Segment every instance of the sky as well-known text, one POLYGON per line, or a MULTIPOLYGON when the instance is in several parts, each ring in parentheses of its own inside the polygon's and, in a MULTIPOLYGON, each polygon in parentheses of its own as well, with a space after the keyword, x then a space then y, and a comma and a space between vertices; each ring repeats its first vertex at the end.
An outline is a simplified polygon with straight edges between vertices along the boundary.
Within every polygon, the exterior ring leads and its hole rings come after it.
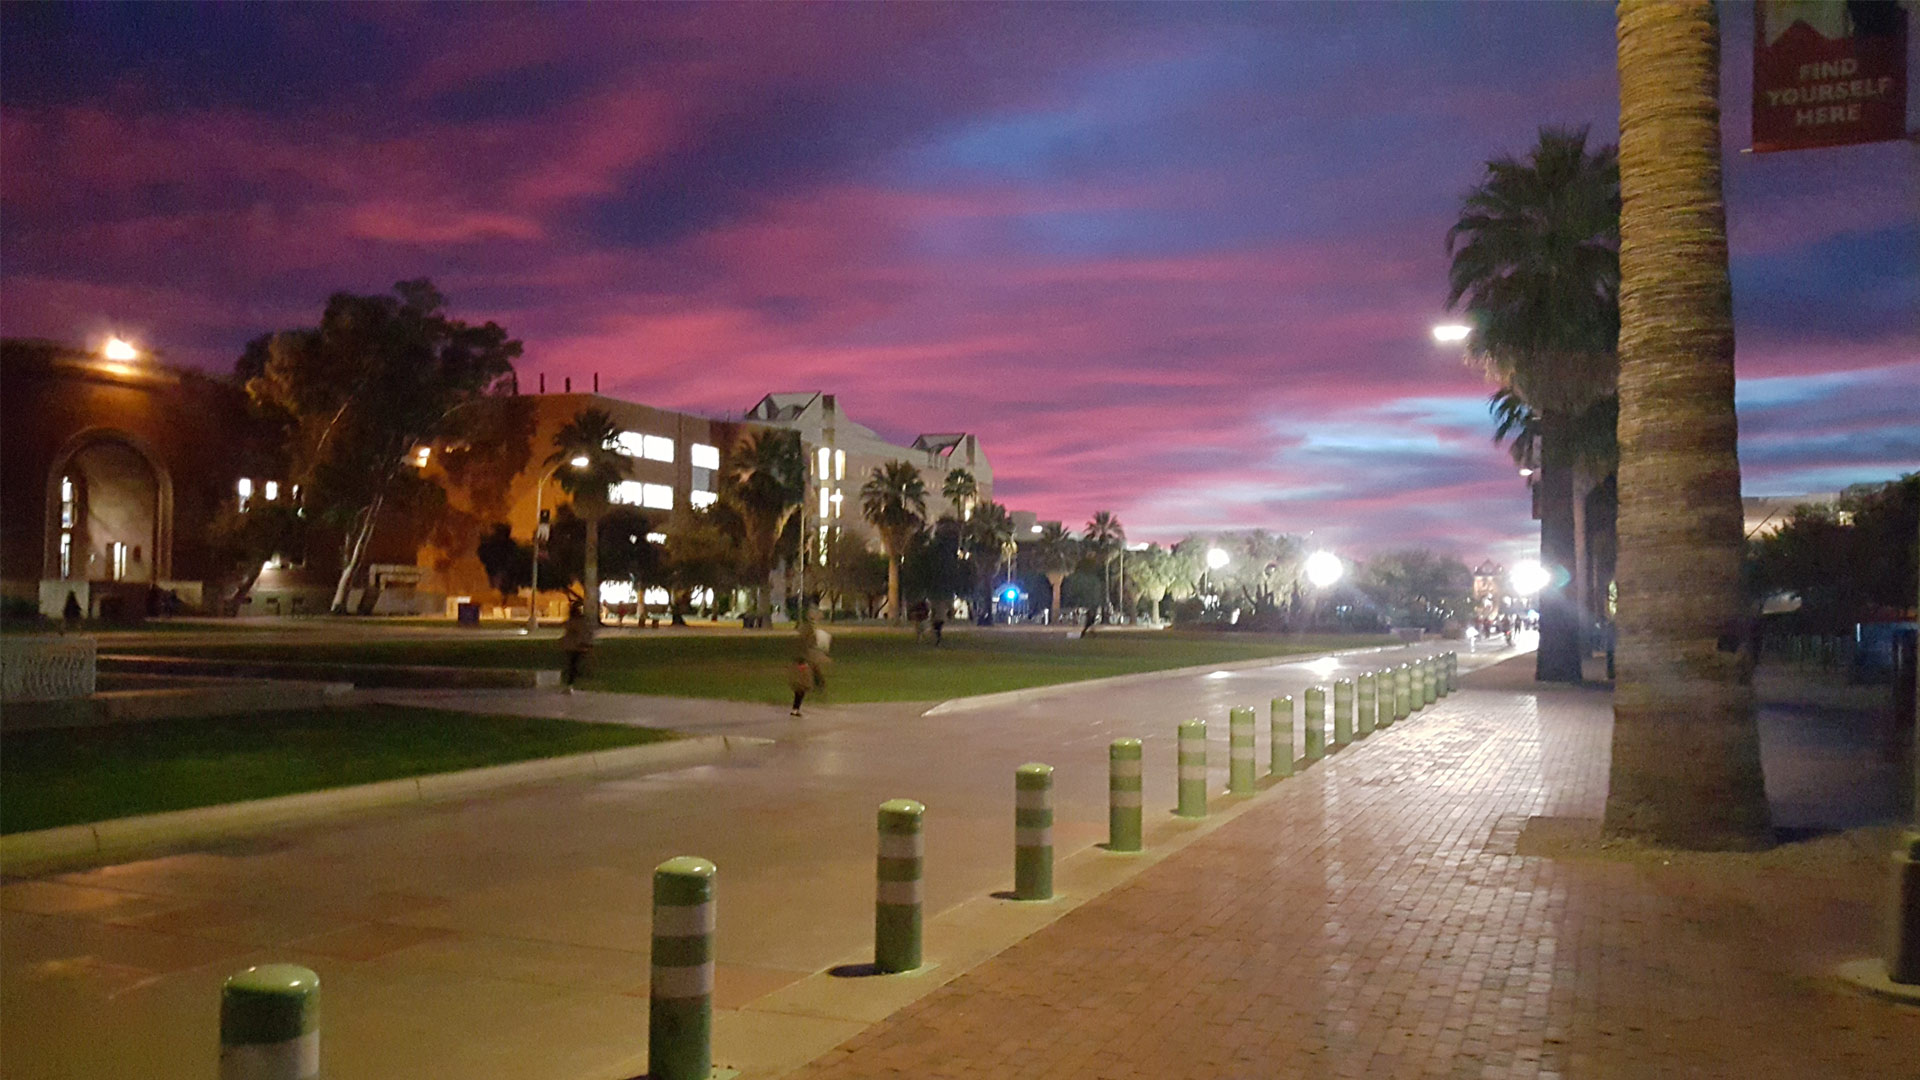
MULTIPOLYGON (((847 415, 904 444, 919 432, 974 431, 993 464, 996 499, 1072 526, 1110 509, 1137 540, 1175 540, 1191 531, 1259 526, 1351 554, 1426 545, 1469 559, 1523 557, 1538 540, 1522 481, 1491 435, 1483 376, 1429 334, 1445 317, 1445 233, 1490 156, 1524 153, 1543 125, 1588 126, 1595 145, 1618 138, 1612 5, 1561 3, 843 5, 7 4, 0 8, 0 331, 93 344, 115 331, 181 365, 224 372, 255 335, 314 322, 331 292, 382 292, 401 279, 432 277, 458 318, 497 321, 525 343, 521 386, 562 381, 657 406, 735 418, 767 391, 834 391, 847 415)), ((1727 4, 1722 99, 1744 485, 1750 495, 1827 491, 1920 467, 1920 146, 1898 143, 1765 155, 1741 154, 1749 122, 1751 8, 1727 4)))

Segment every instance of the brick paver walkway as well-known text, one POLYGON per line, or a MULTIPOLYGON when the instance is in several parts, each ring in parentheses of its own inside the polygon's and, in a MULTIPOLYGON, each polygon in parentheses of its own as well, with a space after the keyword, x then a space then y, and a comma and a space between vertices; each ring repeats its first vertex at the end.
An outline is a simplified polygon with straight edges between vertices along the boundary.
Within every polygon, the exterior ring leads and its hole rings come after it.
POLYGON ((1889 833, 1846 833, 1752 857, 1607 850, 1576 838, 1595 833, 1604 798, 1611 698, 1599 691, 1514 692, 1493 672, 1386 737, 1362 744, 1286 783, 1252 812, 862 1034, 797 1074, 813 1080, 847 1077, 1267 1078, 1271 1077, 1880 1078, 1920 1078, 1920 1011, 1855 994, 1826 974, 1835 961, 1875 951, 1883 915, 1889 833))

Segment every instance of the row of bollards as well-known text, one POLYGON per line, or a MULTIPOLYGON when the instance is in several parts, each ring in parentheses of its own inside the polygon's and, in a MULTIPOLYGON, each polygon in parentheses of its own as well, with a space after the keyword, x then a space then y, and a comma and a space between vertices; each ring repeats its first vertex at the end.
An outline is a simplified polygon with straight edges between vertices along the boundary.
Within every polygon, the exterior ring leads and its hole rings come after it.
MULTIPOLYGON (((702 858, 681 855, 654 868, 648 1060, 651 1080, 705 1080, 712 1075, 712 999, 714 983, 715 865, 702 858)), ((220 1012, 220 1080, 319 1080, 320 1072, 319 978, 312 970, 294 965, 272 964, 249 968, 224 982, 220 1012)), ((913 971, 923 963, 924 804, 896 798, 879 805, 876 871, 874 969, 885 974, 913 971)), ((1333 683, 1332 739, 1336 751, 1391 726, 1457 688, 1457 654, 1448 653, 1333 683)), ((1012 898, 1028 902, 1053 897, 1053 767, 1029 762, 1015 772, 1015 883, 1012 898)), ((1109 851, 1127 853, 1143 850, 1143 747, 1140 739, 1122 738, 1109 747, 1109 851)), ((1177 726, 1177 816, 1200 819, 1208 814, 1206 722, 1195 718, 1177 726)), ((1251 795, 1257 790, 1254 710, 1240 705, 1229 710, 1229 795, 1251 795)), ((1293 698, 1271 699, 1269 779, 1282 780, 1295 774, 1293 698)), ((1309 765, 1327 756, 1327 690, 1315 685, 1304 693, 1304 764, 1309 765)))

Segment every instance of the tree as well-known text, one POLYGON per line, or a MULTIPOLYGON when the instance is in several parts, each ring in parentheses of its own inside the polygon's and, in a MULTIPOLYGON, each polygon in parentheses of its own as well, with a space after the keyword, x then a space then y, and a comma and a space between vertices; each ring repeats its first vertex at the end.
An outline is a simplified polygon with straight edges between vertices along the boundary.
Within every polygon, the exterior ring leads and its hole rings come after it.
POLYGON ((574 511, 585 523, 582 581, 588 609, 599 621, 599 523, 610 510, 610 488, 630 474, 630 460, 615 448, 619 429, 608 412, 592 407, 578 413, 558 430, 552 440, 553 450, 544 463, 573 502, 574 511))
POLYGON ((738 581, 742 559, 736 537, 738 532, 721 524, 715 512, 723 508, 716 507, 687 513, 666 541, 661 570, 670 592, 670 609, 673 625, 685 625, 684 614, 694 590, 705 589, 718 593, 734 587, 738 581))
POLYGON ((1127 564, 1127 571, 1137 597, 1145 602, 1155 621, 1159 619, 1160 606, 1170 590, 1177 572, 1174 560, 1170 552, 1156 544, 1151 544, 1142 550, 1130 554, 1127 564))
POLYGON ((902 620, 900 601, 900 563, 912 538, 923 526, 926 516, 926 485, 918 470, 908 462, 893 461, 874 468, 861 489, 863 516, 880 533, 888 560, 888 607, 890 621, 899 624, 902 620))
MULTIPOLYGON (((982 566, 991 564, 995 571, 1010 561, 1017 550, 1014 539, 1014 525, 1011 515, 1003 505, 990 500, 978 504, 965 527, 963 541, 967 549, 982 566)), ((982 575, 983 583, 991 590, 995 573, 989 572, 982 575)))
POLYGON ((1610 778, 1604 825, 1607 834, 1697 849, 1755 848, 1772 841, 1760 759, 1741 577, 1742 511, 1736 442, 1734 344, 1720 160, 1718 25, 1711 3, 1622 3, 1618 9, 1618 65, 1621 100, 1621 246, 1617 671, 1610 778))
POLYGON ((1382 553, 1367 561, 1361 571, 1359 585, 1362 592, 1379 607, 1385 610, 1392 622, 1404 624, 1410 622, 1438 632, 1449 619, 1462 617, 1471 610, 1472 572, 1463 561, 1425 549, 1406 549, 1382 553))
POLYGON ((1111 580, 1111 567, 1114 557, 1123 547, 1125 540, 1125 532, 1118 518, 1109 511, 1099 511, 1087 523, 1084 535, 1086 550, 1102 564, 1103 597, 1101 602, 1103 621, 1110 606, 1112 589, 1111 580))
POLYGON ((764 620, 771 612, 769 581, 781 552, 783 538, 789 534, 788 526, 799 510, 806 491, 806 468, 798 432, 768 428, 734 442, 723 465, 720 498, 737 516, 742 565, 753 585, 755 615, 764 620))
POLYGON ((289 500, 255 500, 243 511, 233 499, 223 503, 208 526, 207 549, 209 565, 216 568, 215 609, 222 614, 233 614, 248 595, 268 561, 276 557, 296 555, 306 544, 306 521, 299 506, 289 500))
POLYGON ((969 512, 978 497, 979 491, 977 480, 967 469, 955 469, 947 474, 942 487, 942 495, 951 505, 955 516, 964 522, 970 519, 969 512))
POLYGON ((1775 593, 1789 593, 1801 602, 1792 620, 1804 632, 1835 634, 1848 632, 1855 623, 1895 617, 1912 605, 1915 588, 1915 534, 1920 525, 1920 472, 1887 483, 1849 488, 1834 506, 1798 506, 1778 529, 1753 541, 1749 549, 1756 603, 1775 593))
POLYGON ((1072 573, 1080 561, 1081 553, 1079 542, 1058 523, 1047 523, 1031 546, 1034 551, 1038 569, 1048 580, 1052 593, 1050 610, 1057 619, 1061 609, 1063 580, 1072 573))
POLYGON ((644 593, 648 584, 662 582, 663 552, 647 537, 654 527, 650 518, 635 506, 614 506, 604 514, 596 524, 599 580, 629 582, 637 593, 644 593))
POLYGON ((342 535, 342 566, 330 608, 344 613, 349 590, 357 579, 383 509, 435 486, 420 476, 415 450, 458 431, 464 405, 514 390, 512 363, 522 346, 492 321, 476 328, 444 315, 444 297, 425 278, 396 284, 393 296, 333 295, 317 326, 273 333, 250 342, 235 368, 251 399, 283 426, 291 481, 302 488, 306 507, 342 535))
MULTIPOLYGON (((1606 587, 1612 581, 1613 515, 1611 501, 1615 487, 1609 482, 1618 466, 1617 420, 1618 396, 1610 393, 1577 412, 1567 426, 1568 454, 1574 474, 1571 489, 1575 544, 1575 607, 1587 622, 1605 614, 1606 587)), ((1489 397, 1489 410, 1495 421, 1494 442, 1508 441, 1511 458, 1523 470, 1536 470, 1540 464, 1539 417, 1511 387, 1501 387, 1489 397)))
POLYGON ((829 539, 825 586, 839 602, 849 595, 860 598, 860 612, 870 613, 876 597, 884 596, 887 588, 889 562, 885 556, 872 550, 867 538, 855 525, 847 524, 833 529, 829 539))
POLYGON ((1581 622, 1570 589, 1577 562, 1572 463, 1568 427, 1574 416, 1614 390, 1619 319, 1619 167, 1613 147, 1587 151, 1587 130, 1545 128, 1525 161, 1505 155, 1488 162, 1484 180, 1464 198, 1461 215, 1447 233, 1450 307, 1463 303, 1473 327, 1468 339, 1469 355, 1527 404, 1537 418, 1542 563, 1562 570, 1540 597, 1542 632, 1535 675, 1545 681, 1579 682, 1581 622))
POLYGON ((530 545, 520 543, 512 537, 510 524, 499 522, 494 524, 476 546, 476 553, 487 575, 489 583, 501 596, 503 602, 531 584, 532 549, 530 545))

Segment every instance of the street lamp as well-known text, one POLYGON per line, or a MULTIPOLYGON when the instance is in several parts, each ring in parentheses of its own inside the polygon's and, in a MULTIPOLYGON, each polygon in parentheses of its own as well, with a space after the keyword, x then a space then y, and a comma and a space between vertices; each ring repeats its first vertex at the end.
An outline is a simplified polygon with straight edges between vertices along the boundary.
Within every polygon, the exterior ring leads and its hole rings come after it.
POLYGON ((1510 572, 1510 581, 1516 593, 1523 596, 1534 596, 1547 586, 1551 579, 1551 573, 1537 561, 1526 560, 1516 564, 1510 572))
POLYGON ((1471 327, 1465 324, 1457 323, 1438 324, 1432 328, 1432 336, 1437 343, 1446 344, 1457 344, 1465 341, 1471 333, 1471 327))
POLYGON ((139 359, 141 353, 133 344, 117 336, 109 336, 103 345, 101 354, 104 359, 117 362, 131 362, 139 359))
POLYGON ((1344 565, 1339 557, 1330 552, 1322 550, 1311 554, 1304 563, 1304 571, 1310 583, 1317 588, 1324 589, 1338 582, 1344 576, 1344 565))
POLYGON ((544 488, 547 483, 563 465, 575 468, 584 468, 590 463, 586 455, 577 455, 571 459, 558 463, 546 470, 536 485, 536 504, 535 527, 533 535, 528 624, 524 632, 530 635, 537 629, 538 623, 537 607, 540 546, 548 529, 544 516, 543 504, 544 488))

